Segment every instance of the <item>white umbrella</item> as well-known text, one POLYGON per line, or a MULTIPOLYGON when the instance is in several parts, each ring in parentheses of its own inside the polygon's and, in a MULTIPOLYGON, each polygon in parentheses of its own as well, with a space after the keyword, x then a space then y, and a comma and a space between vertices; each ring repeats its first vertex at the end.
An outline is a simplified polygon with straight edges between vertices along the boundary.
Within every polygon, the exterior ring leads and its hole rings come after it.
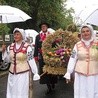
POLYGON ((55 31, 55 30, 51 28, 48 28, 48 30, 52 35, 55 31))
POLYGON ((25 36, 27 41, 27 38, 30 38, 30 39, 32 43, 31 44, 35 45, 35 39, 38 34, 38 32, 32 29, 27 29, 25 30, 25 36), (33 41, 33 42, 32 42, 33 41))
POLYGON ((21 10, 17 8, 5 5, 0 5, 0 22, 3 23, 8 23, 19 22, 23 22, 29 19, 31 19, 31 17, 21 10))
POLYGON ((79 19, 80 19, 82 24, 87 23, 98 26, 98 8, 94 7, 92 8, 88 8, 84 9, 79 17, 79 19))
MULTIPOLYGON (((48 28, 47 31, 51 34, 52 34, 56 31, 54 29, 50 28, 48 28)), ((41 31, 38 33, 42 33, 42 29, 41 31)))

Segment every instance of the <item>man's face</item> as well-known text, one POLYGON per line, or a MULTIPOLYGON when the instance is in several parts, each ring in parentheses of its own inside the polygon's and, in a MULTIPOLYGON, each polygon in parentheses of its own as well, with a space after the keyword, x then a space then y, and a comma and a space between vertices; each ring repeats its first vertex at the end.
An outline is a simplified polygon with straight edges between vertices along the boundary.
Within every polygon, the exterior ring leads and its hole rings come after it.
POLYGON ((41 27, 41 30, 44 32, 46 32, 48 28, 47 25, 43 24, 41 27))

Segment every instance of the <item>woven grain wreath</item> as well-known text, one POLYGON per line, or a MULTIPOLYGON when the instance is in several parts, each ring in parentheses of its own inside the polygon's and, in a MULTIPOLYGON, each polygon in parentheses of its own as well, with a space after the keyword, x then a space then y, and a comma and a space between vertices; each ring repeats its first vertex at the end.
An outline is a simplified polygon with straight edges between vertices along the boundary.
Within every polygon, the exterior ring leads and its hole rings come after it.
POLYGON ((54 31, 56 32, 48 36, 44 42, 43 42, 42 46, 43 56, 45 64, 43 68, 44 73, 48 72, 47 73, 49 74, 62 75, 64 75, 65 74, 67 66, 68 61, 71 54, 72 49, 77 41, 79 41, 78 37, 76 37, 78 36, 67 31, 64 31, 60 29, 56 31, 54 31))

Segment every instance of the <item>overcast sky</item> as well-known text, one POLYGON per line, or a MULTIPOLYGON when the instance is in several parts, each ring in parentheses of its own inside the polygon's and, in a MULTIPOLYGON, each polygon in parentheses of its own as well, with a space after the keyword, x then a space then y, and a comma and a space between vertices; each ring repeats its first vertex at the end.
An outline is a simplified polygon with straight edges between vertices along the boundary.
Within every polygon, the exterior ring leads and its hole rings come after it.
POLYGON ((77 22, 75 23, 79 22, 80 23, 86 20, 89 15, 97 8, 98 10, 98 0, 67 0, 66 4, 67 2, 67 8, 68 8, 72 7, 75 11, 75 14, 72 16, 74 16, 74 20, 77 22))
POLYGON ((78 14, 82 11, 80 10, 82 10, 89 7, 89 8, 92 7, 96 7, 94 6, 98 7, 98 0, 67 0, 67 6, 68 8, 73 7, 75 10, 77 15, 78 14))

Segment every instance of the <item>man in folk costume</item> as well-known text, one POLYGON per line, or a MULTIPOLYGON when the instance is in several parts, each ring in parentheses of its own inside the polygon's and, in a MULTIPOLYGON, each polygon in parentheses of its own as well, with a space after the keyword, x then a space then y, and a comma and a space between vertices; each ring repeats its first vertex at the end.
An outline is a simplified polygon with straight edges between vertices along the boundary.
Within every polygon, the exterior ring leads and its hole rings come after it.
POLYGON ((46 94, 50 93, 52 90, 53 88, 54 90, 55 84, 56 82, 57 84, 57 76, 52 75, 50 74, 46 74, 48 73, 43 74, 43 66, 45 65, 42 54, 42 49, 41 51, 42 44, 43 42, 50 33, 48 30, 49 26, 49 24, 44 22, 45 23, 41 23, 39 26, 41 30, 39 34, 36 36, 35 45, 35 49, 34 54, 35 60, 39 62, 39 74, 42 75, 40 79, 40 84, 47 84, 47 86, 48 90, 47 90, 46 94))
POLYGON ((33 92, 32 79, 33 77, 33 80, 37 80, 41 78, 39 77, 38 73, 37 66, 33 57, 32 54, 33 51, 30 45, 24 41, 25 35, 25 33, 23 29, 15 28, 13 32, 14 36, 14 43, 13 43, 9 46, 7 47, 7 51, 5 45, 2 45, 2 53, 3 59, 6 59, 10 61, 11 63, 9 70, 8 80, 7 85, 7 91, 6 98, 33 98, 32 94, 33 92), (35 75, 33 76, 32 77, 32 72, 35 75))

